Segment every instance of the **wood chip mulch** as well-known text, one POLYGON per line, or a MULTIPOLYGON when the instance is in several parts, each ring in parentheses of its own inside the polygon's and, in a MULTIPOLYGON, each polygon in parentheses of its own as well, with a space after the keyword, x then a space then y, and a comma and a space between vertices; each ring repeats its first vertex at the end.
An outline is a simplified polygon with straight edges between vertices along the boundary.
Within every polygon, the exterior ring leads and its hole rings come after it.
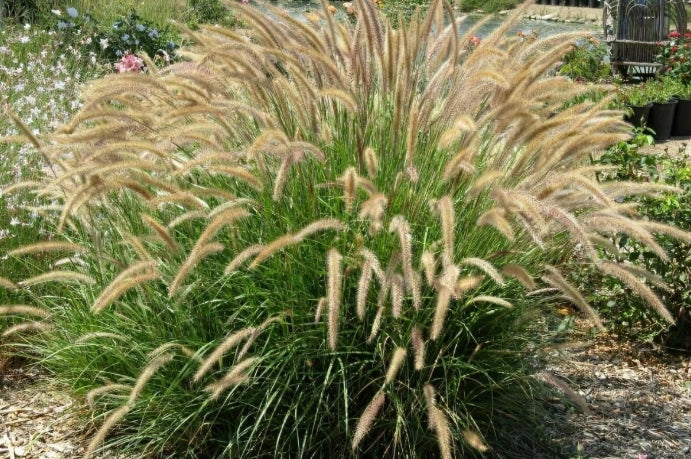
POLYGON ((691 356, 665 353, 652 344, 633 345, 603 338, 583 347, 553 354, 547 371, 564 381, 588 406, 590 413, 562 407, 564 423, 556 423, 557 428, 552 433, 554 441, 577 447, 577 452, 570 457, 599 458, 632 458, 636 459, 691 458, 691 356))
POLYGON ((73 415, 74 400, 62 391, 53 388, 45 375, 35 368, 18 367, 2 369, 0 380, 0 458, 31 458, 50 459, 75 458, 83 456, 84 451, 83 430, 73 415))

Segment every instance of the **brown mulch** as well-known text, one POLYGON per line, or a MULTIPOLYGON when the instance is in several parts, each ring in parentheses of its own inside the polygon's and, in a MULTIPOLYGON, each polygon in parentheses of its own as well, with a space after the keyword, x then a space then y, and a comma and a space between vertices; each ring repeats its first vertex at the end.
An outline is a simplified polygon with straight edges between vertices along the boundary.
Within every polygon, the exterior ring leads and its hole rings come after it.
POLYGON ((82 430, 75 418, 73 409, 75 405, 74 400, 64 392, 53 387, 45 374, 34 368, 20 366, 1 369, 3 375, 0 379, 0 458, 27 458, 56 459, 81 457, 85 451, 82 430))
MULTIPOLYGON (((588 414, 555 401, 557 417, 548 429, 554 441, 563 446, 563 457, 604 458, 691 458, 691 356, 666 354, 651 344, 632 345, 604 337, 594 341, 554 351, 550 354, 547 372, 567 384, 587 406, 588 414)), ((34 368, 20 367, 4 369, 0 383, 0 458, 68 459, 83 456, 88 438, 73 413, 80 405, 52 384, 47 375, 34 368)))
POLYGON ((632 345, 603 337, 578 349, 565 350, 553 353, 547 371, 563 380, 586 403, 590 413, 563 407, 563 424, 551 433, 557 443, 576 445, 583 458, 691 458, 691 356, 663 353, 660 348, 648 343, 632 345))

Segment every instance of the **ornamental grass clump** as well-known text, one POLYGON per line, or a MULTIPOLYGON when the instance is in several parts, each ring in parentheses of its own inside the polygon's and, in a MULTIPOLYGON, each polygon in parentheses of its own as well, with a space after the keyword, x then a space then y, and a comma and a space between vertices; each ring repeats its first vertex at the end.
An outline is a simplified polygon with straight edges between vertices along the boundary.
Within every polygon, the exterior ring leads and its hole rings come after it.
MULTIPOLYGON (((447 3, 434 1, 426 15, 393 27, 369 1, 358 1, 356 23, 339 24, 329 13, 307 24, 271 8, 269 15, 247 6, 234 7, 247 29, 235 31, 206 26, 188 33, 195 46, 181 52, 188 60, 148 74, 118 74, 100 79, 86 88, 84 108, 54 136, 35 140, 58 173, 35 185, 38 193, 54 202, 41 210, 54 220, 65 250, 47 277, 29 279, 62 286, 57 294, 36 295, 36 309, 4 309, 50 328, 41 336, 26 335, 46 366, 88 399, 99 423, 88 453, 107 445, 142 454, 205 457, 313 456, 450 457, 520 447, 519 426, 537 422, 527 401, 535 387, 526 358, 531 328, 541 320, 538 309, 556 290, 600 326, 597 315, 557 269, 565 256, 599 267, 598 249, 613 233, 628 232, 646 242, 659 232, 689 238, 671 227, 638 223, 631 206, 616 200, 629 192, 628 183, 599 184, 587 158, 628 135, 620 113, 606 109, 608 101, 561 106, 586 89, 550 72, 577 35, 563 35, 524 43, 507 33, 520 10, 471 50, 464 47, 479 25, 458 36, 459 19, 447 3)), ((629 264, 606 262, 605 272, 634 285, 668 321, 672 318, 629 264)), ((631 192, 655 192, 660 186, 636 183, 631 192)))

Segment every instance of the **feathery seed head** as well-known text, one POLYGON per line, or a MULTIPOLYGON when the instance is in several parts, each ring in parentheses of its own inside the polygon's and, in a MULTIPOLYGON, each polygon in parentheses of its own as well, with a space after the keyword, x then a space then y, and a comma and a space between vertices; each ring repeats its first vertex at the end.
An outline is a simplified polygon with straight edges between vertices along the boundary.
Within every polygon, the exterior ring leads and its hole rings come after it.
POLYGON ((340 316, 341 291, 342 285, 342 267, 341 265, 343 257, 335 248, 331 248, 328 252, 327 257, 327 266, 328 286, 327 290, 328 308, 328 336, 329 346, 332 351, 336 349, 340 316))
POLYGON ((385 384, 391 383, 398 373, 405 359, 407 353, 406 348, 398 347, 394 352, 388 369, 386 375, 385 380, 385 384))

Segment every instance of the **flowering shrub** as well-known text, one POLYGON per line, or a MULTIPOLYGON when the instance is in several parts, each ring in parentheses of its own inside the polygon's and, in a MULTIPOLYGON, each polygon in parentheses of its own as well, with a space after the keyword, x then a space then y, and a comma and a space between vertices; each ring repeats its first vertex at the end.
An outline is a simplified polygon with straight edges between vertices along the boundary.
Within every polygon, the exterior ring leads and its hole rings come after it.
POLYGON ((115 64, 115 68, 118 73, 135 72, 135 73, 139 72, 143 70, 145 66, 143 60, 134 54, 128 53, 122 57, 120 61, 115 64))
POLYGON ((656 61, 663 65, 663 72, 671 75, 679 79, 682 83, 686 84, 691 83, 691 32, 687 32, 682 36, 678 31, 673 31, 669 36, 669 41, 665 43, 661 43, 659 53, 656 57, 656 61))
POLYGON ((179 47, 174 34, 168 26, 159 27, 133 13, 126 17, 116 21, 108 28, 99 25, 95 19, 85 12, 81 14, 74 8, 70 7, 63 11, 56 9, 52 10, 54 21, 52 28, 58 39, 58 44, 61 48, 69 46, 79 46, 86 52, 91 52, 110 63, 118 62, 127 54, 144 52, 156 61, 166 64, 176 59, 175 50, 179 47))
POLYGON ((112 62, 121 58, 130 52, 134 53, 143 51, 152 58, 161 60, 166 64, 176 59, 175 50, 180 46, 175 42, 176 38, 173 32, 168 26, 159 27, 133 13, 122 19, 115 21, 110 29, 103 29, 98 36, 99 45, 104 56, 112 62))
POLYGON ((481 38, 478 37, 473 35, 469 38, 468 43, 466 47, 466 49, 471 50, 475 49, 481 42, 481 38))
MULTIPOLYGON (((47 32, 38 27, 8 27, 0 30, 0 110, 12 113, 22 120, 27 128, 36 134, 44 134, 67 122, 81 105, 79 89, 84 81, 99 77, 104 70, 96 61, 95 56, 84 53, 77 47, 67 46, 55 53, 51 41, 55 36, 55 31, 47 32)), ((21 263, 5 255, 10 249, 33 240, 37 237, 50 237, 51 229, 36 209, 43 202, 28 193, 9 193, 6 189, 20 182, 34 180, 50 169, 41 158, 39 152, 29 143, 18 142, 0 145, 0 155, 4 159, 0 164, 0 242, 1 262, 0 277, 31 275, 34 269, 47 266, 48 260, 35 257, 30 264, 21 263)), ((0 304, 22 303, 28 300, 28 293, 0 287, 0 304)), ((10 137, 19 135, 20 131, 9 116, 2 116, 0 120, 0 137, 10 137)), ((0 346, 0 356, 7 350, 0 346)), ((0 316, 0 327, 4 320, 0 316)))
POLYGON ((69 47, 80 47, 85 50, 85 54, 90 52, 99 55, 100 53, 95 45, 98 41, 96 38, 98 34, 98 25, 94 18, 88 14, 80 14, 75 8, 71 7, 63 11, 59 9, 51 9, 51 19, 48 23, 49 27, 56 38, 55 42, 61 51, 69 47))

